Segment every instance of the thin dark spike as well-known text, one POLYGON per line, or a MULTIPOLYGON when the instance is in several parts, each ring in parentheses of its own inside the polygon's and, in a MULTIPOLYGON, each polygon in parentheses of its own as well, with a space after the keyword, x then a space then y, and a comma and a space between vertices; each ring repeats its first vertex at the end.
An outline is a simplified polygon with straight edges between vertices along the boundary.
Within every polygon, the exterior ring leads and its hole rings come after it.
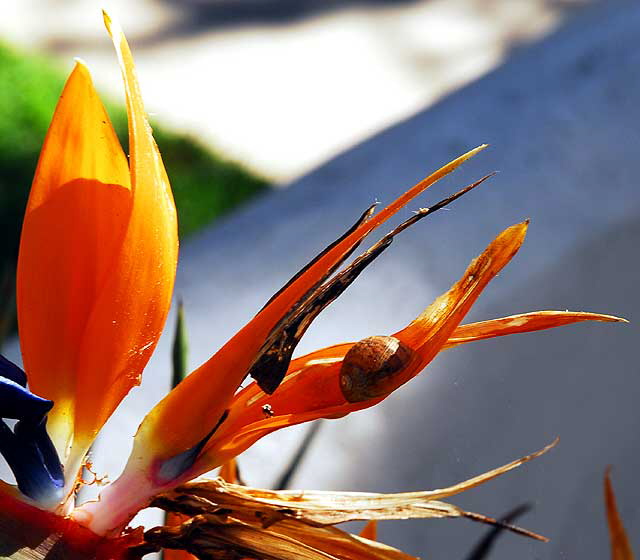
POLYGON ((385 236, 394 236, 423 218, 445 207, 470 191, 474 189, 488 179, 496 175, 498 172, 492 172, 448 197, 429 207, 420 209, 411 217, 402 223, 385 236))
POLYGON ((422 209, 384 236, 343 270, 316 288, 295 306, 279 323, 270 334, 248 373, 254 378, 262 390, 269 394, 273 393, 283 380, 290 363, 295 348, 308 328, 321 311, 338 298, 366 267, 389 247, 395 236, 428 215, 436 212, 479 185, 494 174, 486 176, 430 207, 422 209))
POLYGON ((248 372, 258 383, 261 389, 271 395, 281 383, 286 373, 296 346, 314 319, 318 316, 320 312, 341 295, 366 267, 390 245, 392 237, 383 244, 378 243, 374 250, 370 249, 354 261, 351 265, 320 287, 282 323, 273 331, 259 356, 248 372))
MULTIPOLYGON (((496 541, 506 528, 499 526, 494 526, 477 544, 466 559, 467 560, 485 560, 493 547, 496 541)), ((507 513, 499 519, 499 523, 512 523, 519 517, 531 510, 531 505, 525 503, 515 508, 507 513)))
MULTIPOLYGON (((178 306, 173 343, 172 348, 172 380, 171 384, 172 388, 176 387, 187 375, 188 352, 188 345, 184 314, 183 300, 179 299, 178 306)), ((164 515, 164 524, 167 525, 169 520, 167 511, 164 515)), ((160 555, 161 560, 165 557, 163 550, 160 555)))
MULTIPOLYGON (((377 201, 364 211, 355 223, 341 236, 329 245, 300 270, 277 292, 266 302, 262 309, 267 306, 296 280, 307 270, 328 252, 350 235, 363 223, 369 219, 374 212, 378 204, 377 201)), ((352 246, 344 256, 321 280, 318 285, 322 283, 329 276, 350 256, 360 243, 360 241, 352 246)), ((307 294, 304 295, 298 303, 304 300, 307 294)))
POLYGON ((285 470, 278 479, 274 485, 274 490, 285 490, 289 489, 292 480, 299 468, 308 450, 319 432, 321 424, 321 420, 317 420, 312 423, 299 446, 296 452, 285 470))
POLYGON ((183 302, 179 299, 176 320, 174 337, 172 349, 172 363, 173 367, 172 374, 172 388, 178 385, 187 375, 188 349, 188 342, 185 323, 183 302))
POLYGON ((549 542, 548 538, 510 523, 506 523, 496 519, 476 513, 468 512, 464 512, 462 516, 475 521, 487 524, 516 533, 517 534, 531 538, 543 542, 549 542))

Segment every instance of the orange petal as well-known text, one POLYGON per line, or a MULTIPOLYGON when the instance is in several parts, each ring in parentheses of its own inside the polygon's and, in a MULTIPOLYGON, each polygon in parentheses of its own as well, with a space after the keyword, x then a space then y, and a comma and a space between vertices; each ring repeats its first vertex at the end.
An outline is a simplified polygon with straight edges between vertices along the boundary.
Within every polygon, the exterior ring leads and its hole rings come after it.
POLYGON ((537 311, 463 325, 457 327, 443 348, 448 349, 465 343, 513 334, 530 332, 558 327, 584 321, 619 322, 628 322, 624 319, 614 316, 585 312, 553 311, 537 311))
POLYGON ((485 147, 481 146, 454 160, 416 185, 379 213, 363 223, 315 261, 298 276, 212 357, 184 380, 146 416, 136 436, 133 456, 154 455, 158 458, 170 457, 191 447, 203 438, 222 415, 270 332, 291 306, 319 282, 353 245, 394 214, 413 198, 485 147), (190 410, 190 414, 183 414, 185 406, 190 410))
POLYGON ((441 349, 487 284, 511 259, 524 241, 527 227, 527 222, 506 228, 470 265, 463 277, 407 327, 394 335, 414 351, 415 356, 404 369, 395 372, 385 383, 386 394, 358 402, 347 402, 340 385, 340 375, 343 359, 352 344, 337 345, 294 360, 283 382, 273 395, 267 395, 252 385, 243 390, 234 398, 229 417, 208 443, 189 474, 194 476, 219 464, 228 458, 239 454, 262 437, 280 428, 320 418, 334 418, 375 405, 396 389, 419 373, 441 349), (263 407, 268 404, 272 415, 263 415, 263 407))
POLYGON ((130 389, 137 384, 160 336, 169 310, 177 262, 178 246, 176 213, 170 187, 162 161, 146 118, 131 54, 122 31, 114 26, 111 32, 124 78, 129 128, 131 188, 133 196, 132 210, 120 251, 112 264, 108 277, 96 301, 84 334, 83 347, 78 366, 82 381, 77 387, 75 428, 78 445, 73 448, 77 458, 81 457, 99 429, 130 389))
POLYGON ((611 544, 611 560, 633 560, 634 555, 616 505, 616 500, 610 478, 609 469, 605 475, 604 486, 606 510, 611 544))
POLYGON ((218 476, 227 482, 234 484, 239 484, 238 469, 237 461, 234 457, 224 463, 221 467, 218 476))
POLYGON ((443 347, 458 325, 489 282, 511 259, 519 249, 525 238, 528 222, 524 222, 508 228, 497 237, 478 258, 472 262, 461 279, 448 291, 439 297, 415 320, 406 327, 393 335, 419 354, 420 369, 427 365, 443 347))
POLYGON ((89 71, 82 61, 76 60, 75 66, 65 85, 53 117, 42 148, 28 201, 27 214, 45 202, 61 187, 79 178, 90 179, 109 185, 118 185, 129 188, 129 171, 126 158, 107 114, 93 86, 89 71))
POLYGON ((74 401, 83 336, 95 301, 110 274, 121 247, 131 210, 131 196, 127 161, 85 66, 78 62, 67 81, 47 134, 34 179, 23 226, 17 276, 17 302, 22 354, 32 391, 56 402, 47 424, 63 459, 71 440, 75 412, 74 401))
POLYGON ((373 541, 377 540, 377 520, 369 520, 366 524, 362 530, 359 534, 359 536, 373 541))

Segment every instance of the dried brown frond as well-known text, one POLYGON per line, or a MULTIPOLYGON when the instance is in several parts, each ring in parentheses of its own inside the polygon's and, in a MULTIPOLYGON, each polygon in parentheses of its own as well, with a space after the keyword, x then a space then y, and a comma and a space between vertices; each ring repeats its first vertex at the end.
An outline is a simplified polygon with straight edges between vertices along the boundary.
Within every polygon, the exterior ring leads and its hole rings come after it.
POLYGON ((413 557, 373 540, 347 533, 332 526, 345 521, 423 518, 464 518, 501 527, 531 538, 546 541, 545 537, 513 525, 479 514, 467 511, 440 500, 480 485, 539 456, 555 446, 557 440, 541 450, 483 474, 443 489, 395 494, 313 491, 276 491, 252 488, 227 482, 221 478, 203 479, 188 483, 156 498, 152 505, 190 518, 179 526, 153 528, 145 534, 146 541, 157 546, 186 550, 200 558, 211 559, 259 558, 285 560, 290 558, 311 559, 342 559, 357 558, 381 560, 407 560, 413 557))

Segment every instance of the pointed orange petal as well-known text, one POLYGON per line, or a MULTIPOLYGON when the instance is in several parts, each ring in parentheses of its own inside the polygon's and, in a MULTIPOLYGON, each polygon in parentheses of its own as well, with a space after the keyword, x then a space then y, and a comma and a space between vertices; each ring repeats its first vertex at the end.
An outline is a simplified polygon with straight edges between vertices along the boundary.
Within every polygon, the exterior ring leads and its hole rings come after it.
POLYGON ((438 298, 415 320, 406 327, 393 335, 420 355, 417 367, 421 369, 427 365, 442 348, 491 279, 507 264, 519 249, 525 238, 528 222, 524 222, 507 228, 490 244, 482 254, 471 263, 460 280, 449 290, 438 298))
POLYGON ((377 520, 369 520, 366 524, 362 530, 359 534, 359 536, 373 541, 377 540, 377 520))
POLYGON ((247 387, 234 398, 229 417, 207 444, 189 474, 194 476, 218 465, 229 457, 237 455, 264 436, 278 429, 320 418, 334 418, 375 405, 416 375, 436 356, 487 284, 512 259, 524 240, 528 223, 514 225, 502 232, 468 268, 462 278, 407 327, 394 335, 413 351, 414 355, 407 365, 383 380, 384 392, 375 397, 348 403, 342 390, 340 380, 344 356, 353 344, 340 344, 294 360, 283 382, 273 395, 267 395, 254 385, 247 387), (270 415, 263 413, 264 405, 269 405, 270 415))
POLYGON ((611 545, 611 560, 634 560, 634 555, 617 508, 615 496, 611 482, 609 470, 606 471, 604 483, 604 488, 606 509, 611 545))
POLYGON ((131 187, 133 195, 132 212, 121 248, 112 266, 109 276, 97 299, 84 335, 83 346, 78 365, 83 379, 77 390, 76 438, 80 440, 76 454, 82 454, 84 446, 93 439, 100 428, 129 390, 140 382, 140 376, 153 351, 164 326, 170 304, 177 262, 178 246, 176 213, 170 187, 162 161, 147 121, 130 51, 121 30, 116 26, 109 27, 109 19, 105 20, 112 36, 122 70, 125 85, 129 130, 131 187))
POLYGON ((221 467, 218 476, 227 482, 234 484, 239 484, 238 475, 238 470, 237 461, 234 457, 225 462, 221 467))
POLYGON ((288 310, 311 288, 316 285, 356 242, 360 240, 390 217, 416 196, 485 147, 480 146, 446 165, 416 185, 379 213, 361 224, 349 235, 333 246, 299 275, 243 328, 215 354, 177 386, 145 417, 136 437, 133 455, 152 454, 159 458, 170 457, 189 448, 202 439, 222 415, 269 333, 288 310), (191 414, 181 413, 185 406, 189 407, 191 414))
POLYGON ((21 348, 30 385, 33 391, 56 403, 49 417, 49 429, 63 461, 71 437, 74 418, 74 403, 79 358, 84 334, 95 300, 108 278, 122 243, 131 210, 131 196, 127 161, 84 64, 78 63, 67 81, 47 134, 33 184, 23 226, 17 276, 17 301, 21 348))
POLYGON ((74 68, 66 83, 57 106, 43 145, 28 201, 27 214, 45 202, 61 187, 79 178, 90 179, 109 185, 119 185, 129 188, 129 172, 126 158, 107 114, 95 90, 88 70, 82 61, 77 60, 74 68))
POLYGON ((457 327, 443 348, 448 349, 465 343, 513 334, 530 332, 558 327, 584 321, 619 322, 628 322, 624 319, 614 316, 585 312, 553 311, 537 311, 463 325, 457 327))

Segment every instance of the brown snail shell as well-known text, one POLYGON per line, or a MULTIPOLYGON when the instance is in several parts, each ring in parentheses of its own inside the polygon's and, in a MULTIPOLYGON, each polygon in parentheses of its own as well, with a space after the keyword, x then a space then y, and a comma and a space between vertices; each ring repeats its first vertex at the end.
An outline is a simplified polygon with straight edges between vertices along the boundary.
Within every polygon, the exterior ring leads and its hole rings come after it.
POLYGON ((383 396, 394 390, 399 384, 394 382, 395 374, 404 369, 411 361, 415 354, 413 350, 394 337, 386 336, 373 336, 361 340, 351 347, 344 357, 340 372, 340 385, 342 393, 348 402, 359 402, 383 396))

